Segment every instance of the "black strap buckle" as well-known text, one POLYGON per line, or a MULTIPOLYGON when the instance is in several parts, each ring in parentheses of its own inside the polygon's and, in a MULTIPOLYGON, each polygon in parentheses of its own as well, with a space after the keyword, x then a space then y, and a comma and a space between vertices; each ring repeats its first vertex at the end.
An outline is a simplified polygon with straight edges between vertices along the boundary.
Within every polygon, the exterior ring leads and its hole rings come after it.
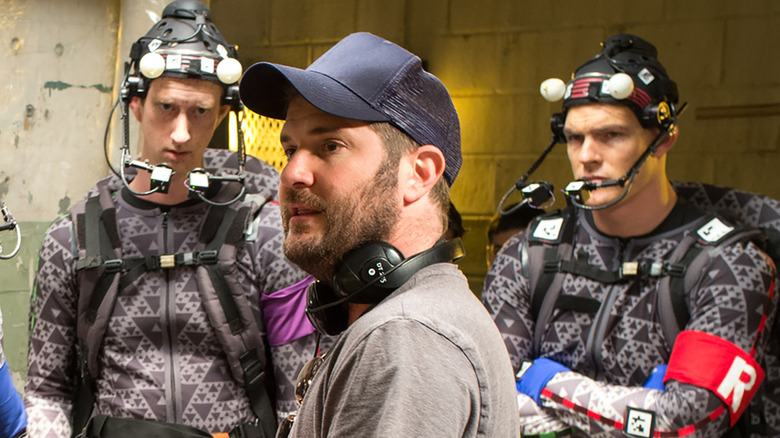
POLYGON ((200 251, 193 254, 195 262, 198 264, 215 264, 217 261, 217 256, 218 252, 215 250, 208 250, 204 251, 200 251))
POLYGON ((686 266, 681 264, 673 263, 665 263, 663 269, 664 274, 675 277, 680 277, 684 276, 686 270, 686 266))
POLYGON ((121 272, 123 265, 122 259, 110 259, 112 260, 107 260, 103 262, 104 272, 110 274, 114 273, 121 272))
POLYGON ((264 370, 263 365, 257 356, 254 350, 249 350, 240 357, 241 366, 244 372, 244 379, 247 384, 253 384, 260 382, 264 379, 264 370))

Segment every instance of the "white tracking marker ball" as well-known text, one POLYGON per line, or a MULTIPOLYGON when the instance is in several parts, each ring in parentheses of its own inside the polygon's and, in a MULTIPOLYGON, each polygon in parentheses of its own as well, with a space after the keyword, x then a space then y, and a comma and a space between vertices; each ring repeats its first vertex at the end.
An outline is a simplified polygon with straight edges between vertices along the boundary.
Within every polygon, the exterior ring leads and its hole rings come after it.
POLYGON ((235 83, 240 79, 242 72, 242 66, 240 62, 233 58, 222 59, 217 66, 217 76, 222 83, 229 84, 235 83))
POLYGON ((564 82, 560 79, 556 78, 551 78, 542 82, 540 86, 540 92, 545 99, 551 102, 555 102, 560 100, 564 95, 566 86, 564 82))
POLYGON ((166 63, 163 57, 157 53, 146 53, 141 59, 139 63, 139 68, 141 72, 146 78, 153 79, 157 78, 164 72, 166 63))
POLYGON ((618 73, 611 76, 607 81, 610 95, 616 99, 625 99, 634 91, 634 84, 632 79, 627 73, 618 73))

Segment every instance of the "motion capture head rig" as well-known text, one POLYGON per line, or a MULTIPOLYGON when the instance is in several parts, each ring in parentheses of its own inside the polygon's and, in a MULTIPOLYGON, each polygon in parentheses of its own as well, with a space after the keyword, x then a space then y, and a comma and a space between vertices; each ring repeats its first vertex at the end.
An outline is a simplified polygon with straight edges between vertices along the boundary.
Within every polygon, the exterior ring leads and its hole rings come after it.
POLYGON ((3 201, 0 201, 0 213, 2 214, 3 222, 0 226, 0 232, 8 230, 16 230, 17 241, 14 250, 10 253, 6 255, 2 255, 3 248, 0 241, 0 259, 9 259, 15 256, 19 251, 21 243, 21 234, 19 226, 9 210, 3 201))
POLYGON ((145 98, 151 81, 159 77, 188 78, 207 80, 219 85, 224 89, 222 103, 230 106, 230 110, 236 113, 236 131, 238 135, 238 174, 214 176, 202 168, 190 169, 186 182, 190 195, 213 205, 229 205, 242 197, 245 192, 245 151, 241 126, 243 119, 243 107, 239 97, 238 84, 242 71, 242 66, 236 58, 238 48, 229 45, 211 20, 211 13, 205 5, 195 0, 176 0, 166 6, 160 20, 142 37, 132 45, 129 62, 125 63, 125 73, 119 97, 122 103, 123 132, 121 165, 119 175, 127 188, 136 195, 146 195, 158 192, 167 194, 174 171, 168 163, 151 164, 147 161, 132 160, 129 151, 129 121, 128 112, 129 104, 134 97, 145 98), (213 181, 240 183, 241 191, 231 200, 224 203, 217 203, 204 196, 213 181), (149 191, 137 192, 130 188, 124 171, 128 166, 151 172, 151 186, 149 191))
MULTIPOLYGON (((518 180, 501 201, 499 208, 500 214, 509 214, 501 209, 510 194, 515 190, 521 191, 525 202, 535 207, 535 199, 545 198, 529 188, 533 185, 526 182, 531 173, 535 171, 556 144, 566 142, 564 127, 568 109, 574 106, 592 103, 605 103, 626 105, 633 111, 641 125, 646 129, 659 128, 659 133, 626 174, 617 180, 611 180, 595 183, 585 180, 579 180, 569 183, 564 191, 568 201, 579 208, 597 210, 608 208, 620 202, 627 194, 635 176, 648 157, 675 131, 678 115, 686 108, 684 103, 678 112, 675 107, 679 97, 676 84, 669 78, 665 69, 657 59, 657 50, 652 44, 636 36, 619 33, 602 43, 602 51, 597 55, 577 68, 568 84, 557 78, 546 79, 540 86, 541 95, 549 101, 554 102, 563 99, 563 111, 551 117, 552 138, 549 145, 526 173, 518 180), (583 192, 611 186, 621 186, 625 189, 618 198, 603 205, 587 206, 583 200, 583 192), (525 192, 536 195, 527 196, 525 192)), ((552 196, 552 185, 543 182, 534 184, 541 186, 551 194, 545 200, 552 196)))

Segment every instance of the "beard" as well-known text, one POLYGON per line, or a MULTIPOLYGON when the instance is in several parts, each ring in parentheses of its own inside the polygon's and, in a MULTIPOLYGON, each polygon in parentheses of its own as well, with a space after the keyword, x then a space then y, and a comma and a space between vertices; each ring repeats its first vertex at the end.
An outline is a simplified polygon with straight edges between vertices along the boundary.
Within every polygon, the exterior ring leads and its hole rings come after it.
POLYGON ((286 208, 281 208, 285 237, 283 248, 287 258, 317 279, 330 284, 334 273, 335 267, 349 250, 367 241, 387 241, 400 215, 400 207, 396 204, 397 184, 397 166, 392 166, 386 159, 372 179, 358 192, 348 192, 338 198, 327 201, 308 191, 291 190, 282 204, 293 203, 303 203, 325 215, 326 225, 323 235, 297 236, 295 226, 290 227, 290 211, 286 208))

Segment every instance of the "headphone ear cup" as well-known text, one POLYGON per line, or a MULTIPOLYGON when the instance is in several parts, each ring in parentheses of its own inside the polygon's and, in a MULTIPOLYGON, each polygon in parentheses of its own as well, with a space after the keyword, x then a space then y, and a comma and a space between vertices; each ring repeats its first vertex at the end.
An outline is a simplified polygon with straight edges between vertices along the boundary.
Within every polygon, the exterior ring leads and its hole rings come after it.
POLYGON ((332 282, 339 295, 346 296, 360 290, 350 301, 354 303, 373 304, 379 302, 396 288, 384 275, 403 262, 404 258, 401 252, 390 243, 375 241, 363 244, 346 253, 337 267, 332 282))
POLYGON ((340 298, 331 287, 316 280, 307 287, 307 303, 305 312, 309 320, 316 329, 328 335, 335 336, 347 329, 348 314, 345 308, 345 304, 332 304, 340 298))

